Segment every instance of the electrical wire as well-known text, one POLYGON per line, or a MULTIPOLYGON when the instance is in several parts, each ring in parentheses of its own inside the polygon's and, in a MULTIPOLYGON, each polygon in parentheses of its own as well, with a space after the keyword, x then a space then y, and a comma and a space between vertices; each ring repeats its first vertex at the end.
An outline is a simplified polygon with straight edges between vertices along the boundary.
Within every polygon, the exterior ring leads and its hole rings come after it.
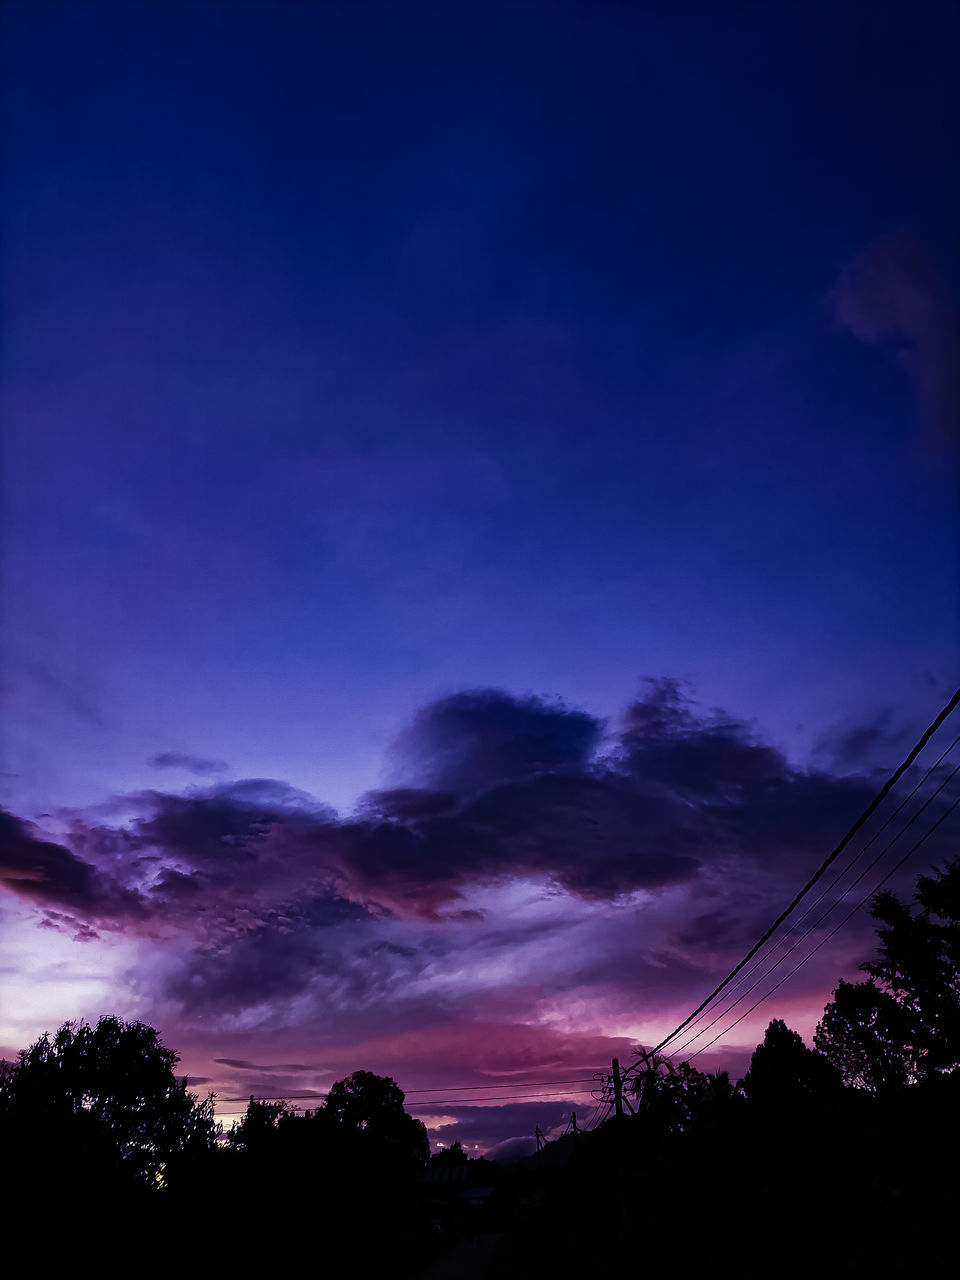
MULTIPOLYGON (((665 1056, 671 1058, 680 1054, 699 1039, 739 1004, 811 935, 900 839, 921 814, 960 770, 959 763, 897 833, 846 888, 838 897, 796 940, 771 966, 758 976, 750 986, 724 1008, 708 1023, 665 1056)), ((789 932, 767 953, 768 957, 789 937, 789 932)))
POLYGON ((495 1097, 455 1099, 427 1100, 408 1104, 411 1109, 445 1105, 460 1105, 475 1102, 512 1101, 544 1097, 564 1097, 594 1092, 590 1089, 575 1089, 544 1093, 535 1093, 519 1095, 499 1095, 495 1097))
POLYGON ((589 1127, 587 1131, 593 1131, 600 1127, 606 1120, 613 1107, 613 1101, 607 1103, 606 1107, 603 1111, 599 1118, 594 1120, 589 1127))
MULTIPOLYGON (((727 991, 728 996, 753 973, 764 964, 810 914, 839 883, 935 772, 949 753, 960 743, 959 734, 923 776, 912 790, 874 833, 867 842, 844 866, 841 870, 788 929, 747 969, 740 976, 727 991)), ((692 1029, 713 1010, 708 1006, 690 1022, 688 1029, 692 1029)), ((694 1036, 678 1048, 671 1050, 665 1055, 669 1058, 675 1056, 698 1037, 694 1036)), ((911 822, 924 810, 925 804, 917 810, 911 822)), ((901 836, 910 823, 900 831, 901 836)))
MULTIPOLYGON (((406 1090, 405 1095, 419 1093, 452 1092, 462 1090, 475 1091, 485 1089, 507 1088, 512 1087, 510 1081, 496 1084, 480 1085, 446 1086, 406 1090)), ((523 1088, 559 1085, 578 1083, 585 1083, 596 1078, 593 1074, 592 1076, 569 1079, 536 1082, 524 1081, 516 1082, 515 1087, 523 1088)))
POLYGON ((230 1102, 247 1102, 252 1098, 259 1102, 272 1102, 294 1100, 307 1100, 324 1101, 328 1095, 324 1093, 304 1093, 281 1095, 265 1095, 254 1092, 253 1093, 237 1097, 215 1098, 215 1104, 230 1102))
MULTIPOLYGON (((703 1019, 718 996, 742 973, 730 992, 765 963, 868 850, 960 740, 960 734, 859 851, 791 926, 746 973, 742 972, 826 872, 876 810, 960 701, 959 688, 850 828, 780 915, 708 997, 658 1044, 623 1072, 622 1081, 687 1029, 703 1019)), ((731 1012, 800 945, 801 945, 905 833, 949 781, 960 771, 959 764, 831 906, 815 920, 780 958, 708 1024, 665 1057, 675 1057, 731 1012)), ((690 1062, 732 1030, 785 983, 862 908, 957 807, 959 796, 926 832, 881 879, 795 966, 738 1018, 690 1056, 690 1062)), ((519 1094, 513 1093, 484 1097, 429 1099, 408 1104, 411 1108, 519 1101, 543 1097, 562 1097, 596 1092, 598 1083, 604 1092, 585 1131, 591 1131, 604 1122, 613 1105, 606 1093, 609 1077, 596 1074, 593 1088, 519 1094)), ((405 1096, 435 1092, 478 1091, 546 1085, 578 1084, 586 1082, 590 1076, 567 1080, 455 1086, 407 1090, 405 1096)), ((328 1096, 322 1092, 279 1095, 259 1095, 263 1101, 305 1100, 321 1102, 328 1096)), ((216 1100, 217 1104, 248 1101, 246 1096, 216 1100)))
POLYGON ((710 994, 675 1028, 651 1050, 646 1053, 626 1070, 624 1077, 634 1071, 653 1054, 657 1053, 680 1034, 730 983, 759 951, 838 857, 889 793, 903 774, 917 758, 930 739, 960 703, 960 689, 958 689, 921 736, 913 748, 890 776, 873 799, 798 893, 747 953, 710 994))
MULTIPOLYGON (((464 1090, 475 1092, 481 1090, 519 1088, 537 1088, 545 1086, 585 1083, 596 1080, 598 1075, 589 1076, 572 1079, 535 1082, 524 1081, 513 1084, 509 1082, 457 1086, 453 1085, 443 1085, 431 1088, 423 1088, 404 1091, 405 1097, 415 1094, 449 1092, 464 1090)), ((303 1092, 277 1095, 252 1094, 259 1101, 269 1101, 323 1099, 329 1096, 324 1092, 303 1092)), ((226 1102, 249 1101, 250 1094, 239 1097, 218 1099, 217 1102, 226 1102)))
MULTIPOLYGON (((422 1108, 445 1105, 462 1105, 473 1103, 505 1102, 545 1097, 564 1097, 589 1093, 594 1093, 592 1088, 521 1094, 510 1094, 480 1097, 436 1099, 429 1099, 407 1103, 409 1109, 422 1108)), ((323 1094, 307 1095, 275 1095, 269 1098, 253 1096, 258 1101, 282 1101, 296 1098, 309 1101, 323 1101, 328 1095, 323 1094)), ((249 1095, 241 1098, 227 1098, 216 1100, 220 1102, 249 1102, 249 1095)))
POLYGON ((584 1127, 584 1131, 587 1132, 591 1131, 596 1122, 602 1108, 603 1104, 602 1102, 597 1105, 592 1114, 590 1119, 584 1127))
POLYGON ((878 891, 906 862, 909 858, 960 804, 959 796, 927 831, 880 880, 844 917, 824 938, 767 992, 763 995, 743 1014, 694 1053, 687 1061, 691 1061, 727 1034, 748 1016, 787 981, 861 909, 878 891))

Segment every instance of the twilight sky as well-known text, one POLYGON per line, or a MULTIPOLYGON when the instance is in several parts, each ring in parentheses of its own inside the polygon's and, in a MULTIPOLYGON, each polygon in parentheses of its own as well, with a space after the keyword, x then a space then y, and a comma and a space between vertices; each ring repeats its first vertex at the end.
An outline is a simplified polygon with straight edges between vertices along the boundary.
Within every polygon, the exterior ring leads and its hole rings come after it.
MULTIPOLYGON (((578 1079, 666 1031, 710 989, 828 850, 959 681, 957 424, 960 414, 958 10, 948 2, 835 3, 133 4, 11 0, 3 8, 2 478, 3 736, 0 896, 0 1053, 66 1018, 113 1011, 154 1021, 195 1079, 225 1096, 320 1089, 357 1066, 395 1074, 403 1087, 578 1079)), ((833 984, 870 951, 869 921, 836 942, 703 1062, 739 1065, 772 1015, 808 1033, 833 984)), ((486 1147, 592 1103, 560 1099, 421 1111, 437 1134, 486 1147)))

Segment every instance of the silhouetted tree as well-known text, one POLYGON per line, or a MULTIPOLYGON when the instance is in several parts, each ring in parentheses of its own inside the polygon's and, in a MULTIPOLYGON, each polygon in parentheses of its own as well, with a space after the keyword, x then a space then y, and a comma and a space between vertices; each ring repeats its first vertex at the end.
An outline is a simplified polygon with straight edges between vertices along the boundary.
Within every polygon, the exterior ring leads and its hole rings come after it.
POLYGON ((185 1164, 213 1152, 220 1130, 214 1119, 212 1099, 200 1102, 173 1073, 179 1055, 162 1044, 154 1027, 104 1015, 93 1027, 84 1022, 63 1024, 52 1038, 46 1033, 0 1072, 0 1127, 8 1159, 17 1160, 21 1178, 38 1179, 78 1192, 99 1178, 147 1188, 166 1186, 185 1164))
POLYGON ((838 1069, 846 1085, 864 1090, 877 1097, 904 1087, 915 1073, 917 1063, 908 1016, 902 1004, 888 992, 879 988, 874 980, 853 984, 841 980, 814 1034, 814 1043, 818 1052, 838 1069))
POLYGON ((280 1120, 290 1114, 286 1101, 270 1102, 251 1096, 244 1116, 228 1131, 227 1140, 232 1146, 251 1151, 256 1150, 273 1140, 277 1132, 280 1120))
POLYGON ((331 1086, 323 1109, 341 1135, 362 1136, 366 1145, 383 1147, 418 1164, 424 1164, 429 1157, 429 1143, 424 1125, 406 1113, 404 1106, 405 1095, 393 1079, 360 1070, 331 1086))
POLYGON ((788 1028, 781 1019, 773 1019, 768 1026, 762 1044, 757 1046, 743 1081, 744 1092, 752 1105, 779 1110, 833 1100, 839 1095, 842 1083, 839 1071, 823 1057, 806 1046, 798 1033, 788 1028))
POLYGON ((913 1067, 920 1075, 960 1066, 960 859, 956 859, 946 868, 918 878, 913 908, 891 893, 881 893, 875 900, 872 913, 879 922, 879 957, 862 966, 901 1006, 908 1044, 914 1055, 913 1067))
POLYGON ((651 1055, 632 1078, 629 1089, 636 1113, 650 1122, 662 1133, 686 1132, 692 1125, 711 1118, 734 1101, 737 1092, 726 1071, 714 1075, 700 1072, 686 1061, 676 1064, 659 1055, 651 1055))
POLYGON ((469 1159, 460 1141, 456 1141, 449 1148, 445 1148, 433 1154, 430 1158, 431 1164, 443 1166, 450 1165, 466 1165, 469 1159))

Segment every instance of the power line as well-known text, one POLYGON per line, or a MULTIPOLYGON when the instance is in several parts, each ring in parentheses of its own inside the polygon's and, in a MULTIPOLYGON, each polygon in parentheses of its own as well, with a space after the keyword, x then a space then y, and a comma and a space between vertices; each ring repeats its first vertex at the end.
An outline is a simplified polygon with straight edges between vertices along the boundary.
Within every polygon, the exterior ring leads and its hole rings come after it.
POLYGON ((905 863, 909 858, 960 804, 959 796, 927 831, 880 880, 846 915, 831 931, 827 934, 777 983, 737 1019, 694 1053, 687 1061, 691 1061, 738 1025, 788 980, 860 910, 877 892, 905 863))
POLYGON ((598 1103, 584 1129, 588 1131, 592 1130, 604 1105, 603 1101, 598 1103))
POLYGON ((599 1072, 595 1074, 596 1087, 591 1091, 597 1104, 590 1120, 585 1127, 585 1131, 592 1131, 606 1116, 613 1104, 608 1092, 610 1087, 610 1076, 605 1073, 599 1072), (600 1091, 600 1098, 596 1097, 598 1087, 600 1091))
MULTIPOLYGON (((564 1097, 594 1092, 593 1088, 521 1094, 510 1094, 480 1097, 449 1099, 428 1099, 408 1104, 411 1109, 445 1105, 461 1105, 476 1102, 512 1101, 543 1097, 564 1097)), ((266 1096, 249 1095, 244 1097, 218 1099, 217 1102, 247 1102, 253 1096, 258 1101, 276 1101, 293 1100, 322 1101, 329 1095, 323 1094, 302 1094, 300 1095, 276 1095, 266 1096)))
POLYGON ((490 1089, 515 1087, 522 1088, 582 1083, 595 1079, 595 1075, 571 1079, 534 1082, 527 1081, 517 1082, 515 1086, 508 1082, 484 1085, 474 1085, 454 1086, 446 1085, 433 1088, 423 1088, 404 1091, 406 1095, 417 1093, 431 1093, 443 1091, 449 1092, 463 1090, 476 1091, 482 1089, 490 1089))
POLYGON ((958 689, 876 795, 839 842, 785 909, 747 953, 713 991, 672 1031, 657 1045, 629 1068, 625 1074, 635 1071, 641 1062, 662 1049, 693 1021, 729 984, 759 951, 838 857, 889 793, 903 774, 915 760, 930 739, 960 702, 960 689, 958 689))
MULTIPOLYGON (((544 1086, 585 1083, 596 1079, 596 1075, 574 1079, 533 1082, 526 1081, 513 1084, 509 1082, 457 1086, 453 1085, 443 1085, 430 1088, 423 1088, 403 1091, 405 1097, 415 1094, 449 1092, 464 1090, 475 1092, 481 1090, 516 1088, 537 1088, 544 1086)), ((324 1099, 329 1095, 325 1092, 314 1092, 292 1093, 281 1095, 267 1095, 254 1092, 243 1096, 217 1099, 218 1102, 231 1102, 248 1101, 251 1095, 260 1101, 270 1101, 324 1099)))
MULTIPOLYGON (((699 1032, 695 1032, 692 1036, 674 1050, 668 1053, 667 1057, 674 1057, 685 1051, 685 1048, 689 1048, 690 1044, 694 1044, 701 1036, 705 1036, 710 1028, 715 1027, 719 1021, 731 1012, 749 996, 751 991, 755 991, 766 977, 767 979, 772 974, 774 969, 778 969, 782 963, 786 960, 788 955, 792 955, 796 948, 806 941, 819 925, 823 923, 827 916, 837 909, 845 898, 860 882, 877 864, 883 857, 883 855, 890 851, 904 833, 912 826, 915 821, 923 811, 940 793, 943 789, 956 775, 960 770, 960 764, 957 764, 955 769, 950 774, 933 793, 915 813, 904 825, 893 839, 888 842, 874 859, 868 863, 866 867, 861 871, 858 877, 850 882, 835 902, 831 902, 826 911, 822 911, 817 917, 812 924, 801 933, 799 938, 784 952, 782 956, 771 965, 764 973, 760 974, 748 988, 727 1005, 722 1010, 718 1012, 717 1016, 711 1020, 705 1026, 700 1028, 699 1032)), ((791 934, 786 933, 776 945, 781 946, 791 934)), ((765 958, 766 959, 776 951, 776 947, 772 947, 765 958)), ((869 893, 876 893, 879 885, 869 893)), ((925 841, 930 832, 928 831, 926 836, 923 837, 925 841)), ((890 871, 891 876, 896 868, 890 871)), ((832 938, 832 933, 827 935, 832 938)), ((933 826, 930 831, 933 831, 933 826)), ((773 988, 776 992, 776 987, 773 988)))
MULTIPOLYGON (((672 1057, 680 1054, 708 1031, 739 1004, 793 952, 800 946, 866 876, 900 839, 921 814, 960 770, 959 763, 897 833, 846 888, 839 896, 796 940, 772 965, 758 976, 750 986, 724 1008, 707 1024, 667 1055, 672 1057)), ((766 955, 765 960, 790 936, 788 932, 766 955)))
POLYGON ((594 1130, 604 1123, 613 1107, 613 1102, 609 1101, 599 1118, 600 1119, 594 1119, 589 1127, 590 1132, 594 1130))
POLYGON ((215 1098, 215 1104, 230 1102, 247 1102, 252 1098, 257 1101, 270 1102, 292 1100, 307 1100, 324 1101, 328 1095, 324 1093, 305 1093, 281 1095, 265 1095, 254 1092, 238 1097, 215 1098))
POLYGON ((446 1105, 459 1105, 474 1102, 512 1101, 543 1097, 565 1097, 577 1094, 593 1093, 593 1089, 576 1089, 545 1093, 536 1093, 517 1095, 499 1095, 493 1098, 478 1098, 430 1100, 410 1104, 411 1108, 446 1105))
MULTIPOLYGON (((923 776, 912 790, 871 836, 867 842, 844 866, 841 870, 779 939, 743 973, 729 989, 728 994, 735 990, 748 977, 764 964, 842 879, 848 873, 939 767, 948 754, 960 743, 959 734, 923 776)), ((693 1018, 689 1025, 691 1029, 711 1011, 708 1006, 693 1018)), ((667 1056, 672 1057, 681 1052, 688 1045, 698 1038, 699 1032, 677 1049, 671 1050, 667 1056)), ((921 806, 906 825, 899 831, 901 836, 926 806, 929 800, 921 806)), ((944 787, 942 783, 930 799, 934 798, 944 787)), ((859 881, 854 881, 851 888, 859 881)), ((844 894, 838 901, 842 901, 844 894)))

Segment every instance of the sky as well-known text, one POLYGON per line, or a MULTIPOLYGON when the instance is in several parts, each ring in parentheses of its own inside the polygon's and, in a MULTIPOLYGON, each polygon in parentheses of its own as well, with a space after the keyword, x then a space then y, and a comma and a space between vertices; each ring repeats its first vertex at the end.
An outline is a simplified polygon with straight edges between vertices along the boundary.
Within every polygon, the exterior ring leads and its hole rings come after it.
MULTIPOLYGON (((960 417, 960 194, 956 173, 960 16, 950 2, 812 3, 157 4, 9 2, 3 7, 0 572, 3 670, 0 1051, 11 1052, 62 1020, 113 1012, 154 1022, 197 1085, 221 1096, 318 1091, 356 1067, 393 1074, 406 1089, 584 1079, 663 1034, 711 988, 829 850, 959 682, 957 421, 960 417)), ((774 1013, 808 1036, 836 980, 870 954, 869 922, 847 931, 701 1062, 740 1069, 774 1013)), ((487 1150, 594 1105, 589 1093, 503 1104, 421 1109, 435 1137, 487 1150)))

